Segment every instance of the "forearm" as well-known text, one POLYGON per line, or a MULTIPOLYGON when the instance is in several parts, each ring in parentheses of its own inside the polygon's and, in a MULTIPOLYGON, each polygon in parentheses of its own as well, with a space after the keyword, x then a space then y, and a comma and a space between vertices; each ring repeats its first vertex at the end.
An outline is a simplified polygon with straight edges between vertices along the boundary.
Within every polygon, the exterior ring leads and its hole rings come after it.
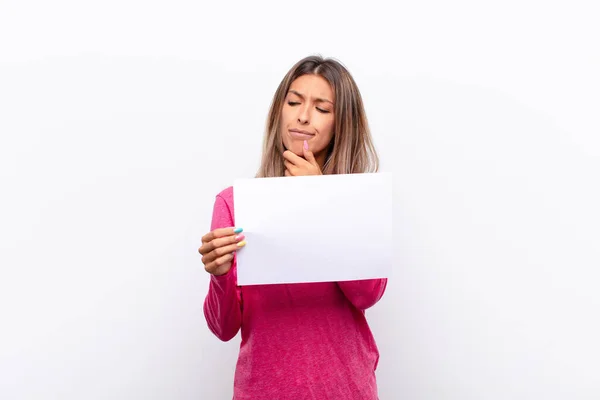
POLYGON ((209 290, 204 303, 204 314, 209 328, 221 341, 228 341, 235 337, 241 326, 241 300, 239 295, 235 277, 232 270, 222 276, 211 276, 209 290))
POLYGON ((382 297, 385 291, 387 284, 387 279, 381 279, 358 280, 354 281, 341 281, 337 283, 346 297, 357 309, 365 310, 376 304, 382 297))
MULTIPOLYGON (((208 293, 205 300, 203 310, 209 329, 220 339, 224 341, 231 340, 238 332, 241 326, 241 292, 237 284, 236 262, 234 257, 233 264, 228 272, 223 275, 219 276, 210 275, 210 283, 208 293)), ((216 196, 211 225, 211 230, 224 227, 234 226, 234 223, 231 208, 226 199, 222 194, 216 196)))

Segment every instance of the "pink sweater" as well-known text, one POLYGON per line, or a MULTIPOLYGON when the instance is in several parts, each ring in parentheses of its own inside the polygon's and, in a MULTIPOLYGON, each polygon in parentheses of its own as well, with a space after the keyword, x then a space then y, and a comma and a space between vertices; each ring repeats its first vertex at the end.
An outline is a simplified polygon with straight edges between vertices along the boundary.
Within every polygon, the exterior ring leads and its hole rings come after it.
MULTIPOLYGON (((221 341, 230 341, 241 328, 241 342, 234 380, 234 400, 303 400, 308 399, 329 400, 378 400, 375 372, 379 358, 379 352, 363 311, 373 305, 384 295, 387 279, 340 282, 243 286, 237 286, 235 259, 229 272, 221 276, 211 276, 209 289, 204 305, 204 314, 210 329, 221 341)), ((235 226, 233 196, 233 189, 229 187, 216 196, 211 229, 235 226)))

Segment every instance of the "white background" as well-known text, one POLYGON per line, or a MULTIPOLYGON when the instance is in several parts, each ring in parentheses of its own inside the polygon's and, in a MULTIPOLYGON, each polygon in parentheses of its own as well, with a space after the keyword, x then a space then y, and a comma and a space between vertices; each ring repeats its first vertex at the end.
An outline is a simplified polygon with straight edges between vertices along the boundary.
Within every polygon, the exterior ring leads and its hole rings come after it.
POLYGON ((258 167, 263 128, 271 96, 288 68, 303 56, 316 53, 339 58, 352 72, 363 94, 383 169, 394 173, 396 255, 393 275, 384 298, 367 314, 382 355, 378 373, 381 400, 600 399, 600 211, 600 73, 598 10, 593 1, 413 2, 409 4, 304 2, 205 3, 188 1, 1 1, 0 6, 0 399, 229 399, 239 338, 223 344, 209 333, 201 309, 209 281, 196 250, 209 227, 214 195, 238 177, 252 177, 258 167))

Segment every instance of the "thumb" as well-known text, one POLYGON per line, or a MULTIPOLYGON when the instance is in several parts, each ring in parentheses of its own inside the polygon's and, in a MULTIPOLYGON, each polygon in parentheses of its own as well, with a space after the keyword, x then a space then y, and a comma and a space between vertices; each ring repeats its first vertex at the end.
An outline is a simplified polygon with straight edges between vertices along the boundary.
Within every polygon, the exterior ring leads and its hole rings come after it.
POLYGON ((315 166, 318 166, 318 164, 312 152, 312 151, 309 150, 308 142, 306 140, 304 141, 303 150, 304 158, 310 163, 315 166))

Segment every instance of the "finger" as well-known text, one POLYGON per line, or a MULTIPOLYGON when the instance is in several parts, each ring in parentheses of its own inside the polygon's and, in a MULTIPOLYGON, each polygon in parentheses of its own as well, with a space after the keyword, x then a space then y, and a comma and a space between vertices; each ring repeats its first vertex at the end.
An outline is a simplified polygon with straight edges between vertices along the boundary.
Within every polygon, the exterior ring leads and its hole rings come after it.
POLYGON ((214 239, 226 236, 233 235, 237 233, 239 233, 243 230, 240 228, 230 227, 226 227, 224 228, 218 228, 208 233, 202 237, 202 242, 205 243, 211 242, 214 239))
POLYGON ((237 243, 244 240, 245 236, 242 234, 232 235, 226 236, 219 238, 217 238, 207 243, 203 243, 203 244, 199 249, 199 254, 205 255, 212 251, 216 249, 230 244, 237 243))
POLYGON ((207 269, 212 265, 218 260, 225 256, 229 255, 233 255, 233 253, 242 247, 246 244, 245 240, 240 241, 240 242, 217 248, 209 253, 203 257, 202 261, 205 265, 205 269, 207 269))
POLYGON ((290 161, 284 160, 284 164, 286 168, 286 169, 291 170, 292 168, 296 168, 296 166, 292 163, 290 161))
POLYGON ((312 152, 312 151, 309 150, 309 146, 307 141, 305 139, 303 146, 303 151, 304 157, 308 162, 314 166, 318 166, 318 164, 312 152))
POLYGON ((294 176, 298 175, 298 167, 286 161, 284 161, 284 162, 286 169, 286 170, 290 175, 287 176, 294 176))
POLYGON ((291 151, 287 150, 283 153, 283 157, 288 161, 295 165, 298 165, 305 161, 303 158, 297 155, 291 151))
POLYGON ((285 171, 285 176, 292 176, 289 170, 287 168, 285 171))
POLYGON ((220 257, 208 264, 205 264, 205 269, 207 272, 212 274, 216 272, 219 268, 228 263, 232 262, 233 258, 233 254, 227 254, 225 255, 220 257))

